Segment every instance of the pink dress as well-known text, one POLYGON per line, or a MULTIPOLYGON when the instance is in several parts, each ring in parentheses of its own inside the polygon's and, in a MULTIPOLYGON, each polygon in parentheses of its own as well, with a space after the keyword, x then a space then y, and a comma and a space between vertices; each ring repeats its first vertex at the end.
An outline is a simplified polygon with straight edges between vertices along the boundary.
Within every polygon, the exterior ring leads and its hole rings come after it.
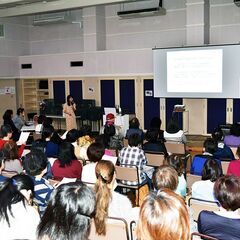
POLYGON ((65 112, 66 122, 66 130, 69 131, 73 129, 77 129, 76 118, 73 107, 71 104, 70 106, 66 103, 65 103, 63 108, 64 114, 65 112))

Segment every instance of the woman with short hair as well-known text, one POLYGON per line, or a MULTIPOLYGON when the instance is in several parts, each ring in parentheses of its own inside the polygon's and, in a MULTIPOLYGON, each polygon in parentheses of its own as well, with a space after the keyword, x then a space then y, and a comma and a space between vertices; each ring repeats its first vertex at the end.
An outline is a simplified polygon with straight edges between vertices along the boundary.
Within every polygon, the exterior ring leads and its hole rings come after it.
POLYGON ((142 205, 141 204, 139 219, 136 232, 137 232, 137 238, 140 240, 157 240, 161 239, 172 240, 190 240, 190 223, 189 219, 188 212, 183 199, 178 195, 172 191, 168 189, 161 189, 157 193, 153 192, 146 197, 142 205))

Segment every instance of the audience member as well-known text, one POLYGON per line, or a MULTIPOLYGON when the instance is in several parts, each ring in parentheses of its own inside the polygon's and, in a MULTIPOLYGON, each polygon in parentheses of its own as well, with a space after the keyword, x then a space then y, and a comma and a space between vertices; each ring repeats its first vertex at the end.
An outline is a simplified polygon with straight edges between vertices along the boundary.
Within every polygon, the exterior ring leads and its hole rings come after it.
POLYGON ((47 208, 44 214, 38 227, 37 235, 39 240, 81 240, 87 240, 90 230, 91 218, 93 217, 95 209, 95 202, 96 204, 95 195, 93 190, 82 183, 77 182, 71 183, 61 185, 55 189, 48 204, 47 208))
POLYGON ((96 181, 96 179, 95 168, 97 164, 102 158, 104 154, 104 146, 100 143, 93 143, 88 147, 87 151, 87 155, 90 162, 90 163, 87 164, 83 166, 82 175, 82 181, 84 182, 91 183, 95 183, 96 181))
POLYGON ((65 142, 60 145, 58 159, 54 161, 52 168, 52 172, 55 179, 60 180, 65 177, 70 178, 74 178, 81 179, 82 170, 82 166, 81 162, 77 160, 77 158, 74 153, 74 147, 70 142, 65 142))
POLYGON ((130 135, 135 133, 139 134, 140 137, 143 142, 144 134, 143 130, 139 128, 140 126, 140 124, 138 118, 135 117, 131 119, 129 123, 129 129, 127 130, 125 138, 128 139, 130 135))
POLYGON ((238 157, 239 158, 235 160, 230 162, 228 167, 227 174, 230 175, 236 175, 234 176, 240 177, 240 145, 237 147, 236 154, 238 157))
POLYGON ((146 197, 142 205, 141 204, 139 219, 136 232, 138 240, 157 240, 161 239, 172 240, 190 240, 190 223, 187 209, 185 205, 184 201, 181 197, 170 190, 166 189, 162 189, 156 193, 153 192, 146 197))
POLYGON ((9 171, 13 171, 19 173, 21 173, 23 170, 22 163, 19 157, 18 156, 18 148, 17 144, 13 141, 9 141, 4 144, 3 151, 5 159, 5 165, 4 170, 9 171))
POLYGON ((77 142, 76 142, 79 137, 79 131, 76 129, 71 129, 71 130, 67 132, 66 139, 65 141, 68 142, 72 143, 75 147, 77 144, 77 142))
POLYGON ((185 134, 184 134, 183 130, 181 130, 176 120, 177 119, 171 118, 168 124, 167 123, 167 128, 165 132, 164 130, 164 137, 166 141, 171 142, 186 143, 187 141, 185 134))
POLYGON ((12 120, 15 126, 18 130, 22 130, 21 129, 24 125, 25 124, 24 115, 24 108, 21 108, 21 107, 17 109, 17 113, 15 117, 14 116, 12 120))
POLYGON ((177 171, 178 175, 178 185, 176 190, 174 191, 183 197, 187 196, 186 195, 186 191, 187 185, 186 180, 184 176, 184 164, 182 156, 174 154, 173 154, 169 156, 164 161, 165 166, 166 165, 168 165, 172 167, 177 171))
POLYGON ((77 158, 78 159, 79 159, 84 161, 88 159, 87 154, 87 150, 91 143, 95 142, 94 141, 89 135, 84 135, 86 136, 79 137, 77 141, 77 145, 75 147, 74 151, 77 158))
POLYGON ((159 138, 159 133, 157 129, 151 129, 153 130, 148 130, 146 134, 145 133, 145 138, 147 142, 146 141, 143 145, 143 150, 146 152, 151 152, 164 153, 164 156, 167 157, 168 155, 168 153, 165 146, 164 141, 159 141, 158 136, 159 138))
POLYGON ((222 176, 222 170, 220 166, 216 160, 214 159, 207 159, 205 163, 202 172, 202 180, 197 182, 193 183, 192 188, 192 197, 209 201, 217 201, 214 195, 214 191, 213 190, 215 181, 220 177, 222 176))
POLYGON ((29 176, 25 175, 17 175, 3 182, 0 187, 0 219, 1 239, 36 239, 36 232, 40 219, 39 213, 37 211, 31 204, 34 191, 34 185, 32 180, 29 176))
POLYGON ((3 170, 5 166, 4 161, 4 154, 2 150, 0 150, 0 183, 6 180, 7 178, 6 177, 2 175, 2 170, 3 170))
POLYGON ((95 142, 98 143, 102 144, 104 146, 105 152, 104 150, 104 155, 111 156, 113 156, 113 154, 111 150, 107 149, 107 143, 108 145, 107 141, 108 141, 105 135, 103 134, 98 135, 95 139, 95 142))
POLYGON ((162 122, 160 118, 158 117, 153 117, 151 120, 150 124, 150 128, 146 131, 157 131, 158 133, 157 140, 161 142, 165 142, 164 136, 164 132, 165 131, 161 130, 161 126, 162 122))
POLYGON ((224 240, 229 239, 234 240, 238 240, 240 235, 240 227, 239 229, 240 221, 240 216, 238 210, 240 207, 240 179, 237 177, 232 175, 230 176, 224 176, 217 179, 214 185, 214 191, 216 198, 219 202, 221 206, 220 211, 202 211, 199 216, 198 221, 198 231, 203 234, 205 234, 220 240, 224 240))
POLYGON ((47 165, 48 163, 47 158, 43 152, 37 149, 32 149, 31 152, 26 155, 23 161, 23 167, 26 172, 32 179, 34 183, 34 201, 38 204, 40 213, 42 215, 46 209, 47 203, 53 190, 53 188, 45 178, 43 178, 44 174, 46 174, 47 170, 47 165))
POLYGON ((11 109, 7 109, 4 114, 3 117, 3 125, 9 125, 11 127, 12 133, 12 139, 17 142, 18 141, 20 136, 20 132, 18 128, 17 129, 13 122, 12 117, 13 119, 13 111, 11 109))
POLYGON ((96 212, 94 220, 95 222, 96 231, 98 235, 106 235, 106 217, 114 217, 123 218, 130 221, 131 216, 132 206, 130 200, 125 196, 118 193, 114 191, 117 185, 115 177, 115 168, 112 162, 103 160, 102 160, 97 163, 96 168, 96 176, 97 180, 95 185, 96 199, 96 212))
POLYGON ((236 123, 235 124, 234 123, 230 129, 230 135, 225 136, 224 138, 224 142, 227 146, 234 147, 238 147, 240 144, 240 124, 236 123))
MULTIPOLYGON (((217 142, 215 141, 211 138, 207 138, 204 142, 204 153, 201 155, 195 155, 192 162, 191 167, 190 173, 192 174, 201 176, 204 164, 205 163, 207 159, 215 159, 213 156, 217 149, 217 142)), ((221 161, 217 159, 216 160, 218 161, 219 165, 221 165, 221 161)))
POLYGON ((104 126, 100 129, 100 134, 104 134, 108 140, 107 142, 108 142, 107 148, 119 150, 121 149, 123 145, 123 141, 124 135, 123 135, 121 127, 115 125, 115 117, 113 114, 109 113, 106 117, 106 122, 104 126))
POLYGON ((231 148, 225 144, 224 145, 223 138, 223 133, 221 129, 222 128, 216 128, 212 134, 212 138, 217 142, 217 150, 213 153, 214 158, 224 160, 234 160, 235 158, 233 153, 232 152, 231 148))

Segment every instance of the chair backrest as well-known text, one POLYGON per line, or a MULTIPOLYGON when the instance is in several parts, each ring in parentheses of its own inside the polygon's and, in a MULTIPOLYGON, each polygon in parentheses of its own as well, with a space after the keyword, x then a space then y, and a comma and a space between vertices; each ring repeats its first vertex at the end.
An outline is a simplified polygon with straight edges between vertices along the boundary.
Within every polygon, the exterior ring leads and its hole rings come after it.
POLYGON ((189 198, 188 203, 189 207, 191 207, 193 213, 193 217, 194 221, 198 221, 198 217, 201 211, 205 210, 210 211, 217 211, 221 208, 220 207, 218 203, 219 202, 208 201, 200 199, 194 198, 189 198))
POLYGON ((3 170, 1 175, 3 175, 5 177, 10 178, 18 174, 17 172, 13 171, 11 171, 3 170))
POLYGON ((108 240, 112 239, 117 240, 127 240, 131 239, 129 237, 128 225, 125 219, 109 217, 106 222, 106 235, 104 236, 99 236, 96 232, 94 221, 92 221, 91 226, 90 234, 88 238, 88 240, 108 240))
POLYGON ((231 162, 225 161, 221 161, 221 162, 223 173, 225 176, 227 173, 228 167, 230 163, 231 162))
POLYGON ((33 141, 35 141, 39 139, 42 139, 42 135, 43 134, 39 133, 34 132, 33 135, 33 141))
POLYGON ((121 166, 115 166, 116 174, 116 179, 119 180, 123 180, 127 181, 138 182, 139 184, 139 179, 138 170, 137 166, 133 165, 125 164, 121 164, 121 166))
POLYGON ((191 240, 205 239, 206 240, 219 240, 208 235, 201 234, 197 232, 193 232, 191 235, 191 240))
POLYGON ((123 145, 124 147, 128 147, 128 139, 125 139, 124 137, 123 141, 123 145))
POLYGON ((145 152, 146 157, 148 161, 147 164, 147 165, 151 166, 158 167, 162 165, 164 160, 164 153, 149 153, 145 152))
POLYGON ((200 181, 202 177, 197 175, 192 175, 194 174, 187 173, 187 178, 186 176, 187 182, 187 188, 190 189, 191 189, 191 188, 194 182, 195 183, 196 181, 200 181))
POLYGON ((238 159, 239 158, 236 153, 237 149, 237 147, 230 147, 230 149, 231 149, 233 154, 234 154, 235 159, 238 159))
POLYGON ((175 154, 185 154, 185 144, 181 143, 167 142, 165 142, 165 146, 167 150, 167 152, 175 154))

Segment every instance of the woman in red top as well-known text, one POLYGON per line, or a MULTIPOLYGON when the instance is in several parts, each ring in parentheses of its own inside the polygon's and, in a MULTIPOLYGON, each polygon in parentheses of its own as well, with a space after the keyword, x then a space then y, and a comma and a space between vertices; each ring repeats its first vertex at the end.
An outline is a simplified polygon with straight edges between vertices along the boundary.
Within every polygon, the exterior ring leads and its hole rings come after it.
POLYGON ((227 175, 234 175, 238 177, 240 177, 240 144, 237 149, 236 154, 238 157, 238 159, 236 160, 231 161, 229 164, 227 172, 227 175))
POLYGON ((60 145, 58 158, 54 163, 52 167, 52 172, 55 179, 60 180, 65 177, 70 178, 74 178, 81 179, 82 169, 82 164, 77 159, 74 153, 74 147, 71 143, 67 142, 65 142, 60 145))

